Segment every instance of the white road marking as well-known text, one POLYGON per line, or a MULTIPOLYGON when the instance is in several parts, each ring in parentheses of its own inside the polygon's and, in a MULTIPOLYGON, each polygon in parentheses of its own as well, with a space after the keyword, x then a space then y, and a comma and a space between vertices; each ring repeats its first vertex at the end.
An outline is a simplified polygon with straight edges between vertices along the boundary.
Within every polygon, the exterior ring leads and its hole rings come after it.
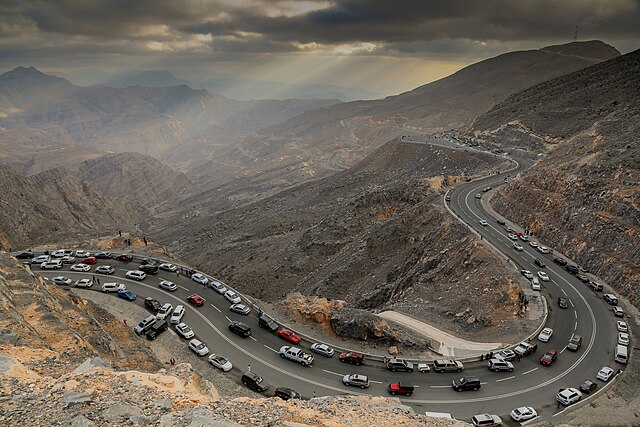
POLYGON ((345 375, 343 374, 337 373, 327 370, 323 369, 322 371, 330 374, 342 377, 345 375))
POLYGON ((570 304, 575 308, 575 306, 573 302, 574 301, 569 300, 570 304))
POLYGON ((509 380, 515 378, 515 376, 512 376, 508 377, 496 380, 496 382, 500 382, 509 380))
POLYGON ((190 290, 185 287, 184 287, 180 285, 178 285, 178 287, 186 291, 190 292, 190 290))
POLYGON ((488 384, 486 383, 488 382, 482 382, 479 384, 484 385, 488 384))
POLYGON ((221 310, 216 307, 215 305, 211 304, 209 305, 211 306, 215 309, 220 313, 221 313, 221 310))
POLYGON ((577 329, 578 323, 576 320, 574 327, 574 333, 577 329))
POLYGON ((432 388, 448 388, 452 386, 450 385, 445 385, 441 386, 439 385, 433 385, 429 387, 432 388))
POLYGON ((276 350, 265 344, 264 347, 265 347, 270 350, 276 353, 278 353, 280 352, 276 350))
POLYGON ((566 297, 567 295, 567 294, 565 290, 561 288, 560 288, 562 292, 566 297))
POLYGON ((558 353, 561 354, 567 349, 567 346, 566 346, 558 353))
POLYGON ((528 374, 537 370, 539 368, 535 367, 537 368, 534 368, 530 370, 523 373, 522 375, 524 375, 528 374))
POLYGON ((530 423, 535 420, 537 420, 538 417, 535 417, 531 419, 520 423, 521 426, 524 426, 530 423))
MULTIPOLYGON (((382 382, 380 381, 371 380, 370 378, 369 382, 371 383, 382 384, 382 382)), ((416 387, 420 387, 418 386, 413 386, 416 387)))
POLYGON ((228 320, 227 321, 231 323, 231 319, 227 316, 224 317, 228 320))
POLYGON ((250 335, 249 338, 256 342, 257 342, 257 339, 250 335))

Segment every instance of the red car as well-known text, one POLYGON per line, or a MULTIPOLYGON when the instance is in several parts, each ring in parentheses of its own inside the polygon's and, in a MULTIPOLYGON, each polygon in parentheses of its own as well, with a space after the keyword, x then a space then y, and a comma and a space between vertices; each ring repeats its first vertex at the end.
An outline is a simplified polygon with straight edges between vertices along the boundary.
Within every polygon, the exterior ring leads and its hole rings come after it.
POLYGON ((133 259, 132 256, 124 254, 120 255, 116 258, 119 261, 127 263, 131 261, 133 259))
POLYGON ((556 350, 554 349, 550 349, 544 354, 540 360, 540 363, 545 366, 550 366, 557 358, 558 354, 556 350))
POLYGON ((277 331, 277 335, 281 338, 285 340, 294 344, 298 344, 300 341, 300 336, 292 331, 292 330, 285 328, 281 328, 277 331))
POLYGON ((91 257, 84 258, 82 262, 83 263, 89 265, 93 265, 97 263, 97 258, 93 256, 89 256, 91 257))
POLYGON ((197 307, 203 306, 205 304, 205 300, 200 296, 196 294, 191 295, 187 297, 187 302, 188 302, 194 306, 197 307))
POLYGON ((391 395, 402 394, 410 397, 414 390, 414 386, 410 384, 403 383, 397 382, 399 383, 391 383, 388 387, 388 391, 391 395))
POLYGON ((340 362, 353 364, 356 365, 362 365, 364 361, 364 355, 360 353, 354 352, 342 352, 339 357, 340 362))

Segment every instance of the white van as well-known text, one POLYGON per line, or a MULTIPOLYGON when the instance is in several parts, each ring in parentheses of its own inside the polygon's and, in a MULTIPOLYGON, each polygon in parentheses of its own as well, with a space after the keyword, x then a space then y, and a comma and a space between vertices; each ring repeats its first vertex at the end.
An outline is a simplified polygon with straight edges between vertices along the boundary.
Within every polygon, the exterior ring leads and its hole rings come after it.
POLYGON ((614 360, 619 363, 626 364, 628 359, 628 347, 626 346, 621 345, 617 344, 616 347, 614 360))
POLYGON ((450 413, 436 412, 425 411, 425 416, 438 419, 445 419, 454 420, 456 419, 450 413))
POLYGON ((116 283, 104 283, 102 286, 102 291, 106 293, 113 292, 117 292, 121 290, 126 291, 126 287, 124 284, 116 283))
POLYGON ((41 263, 40 268, 43 269, 61 269, 62 267, 62 262, 59 260, 52 260, 50 261, 46 261, 41 263))

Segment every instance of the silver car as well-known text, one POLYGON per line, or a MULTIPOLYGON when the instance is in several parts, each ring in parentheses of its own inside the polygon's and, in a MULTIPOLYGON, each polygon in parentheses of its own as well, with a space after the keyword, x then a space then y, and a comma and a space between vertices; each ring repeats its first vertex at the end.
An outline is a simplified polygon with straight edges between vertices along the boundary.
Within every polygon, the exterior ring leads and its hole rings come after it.
POLYGON ((327 345, 328 344, 319 343, 315 343, 311 345, 310 350, 315 353, 319 354, 325 357, 332 357, 334 353, 334 349, 327 345))
POLYGON ((162 280, 159 284, 159 287, 162 289, 172 292, 176 290, 177 290, 177 285, 170 281, 166 280, 162 280))
POLYGON ((248 315, 250 313, 250 309, 249 307, 241 303, 231 304, 230 309, 231 311, 240 314, 244 315, 248 315))
POLYGON ((66 277, 62 276, 56 276, 51 279, 55 284, 60 285, 65 285, 69 286, 72 284, 72 280, 66 277))

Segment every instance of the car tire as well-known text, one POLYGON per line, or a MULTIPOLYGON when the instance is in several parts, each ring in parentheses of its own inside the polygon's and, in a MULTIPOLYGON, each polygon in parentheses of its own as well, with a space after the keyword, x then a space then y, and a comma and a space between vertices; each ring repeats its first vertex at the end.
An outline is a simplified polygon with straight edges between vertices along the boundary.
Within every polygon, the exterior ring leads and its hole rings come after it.
POLYGON ((513 372, 513 368, 511 368, 507 371, 509 372, 513 372))
POLYGON ((391 391, 390 394, 392 395, 396 395, 396 392, 395 391, 391 391))
POLYGON ((366 387, 363 385, 360 386, 361 389, 365 389, 366 387))
POLYGON ((458 373, 462 372, 462 369, 457 369, 457 371, 458 373))
POLYGON ((391 368, 392 373, 393 372, 396 372, 398 370, 395 368, 391 368))
POLYGON ((408 372, 411 373, 413 372, 413 369, 409 369, 408 372))
POLYGON ((343 382, 345 386, 350 386, 350 383, 348 382, 343 382))
POLYGON ((480 387, 475 387, 474 386, 473 391, 477 391, 479 388, 480 387))

